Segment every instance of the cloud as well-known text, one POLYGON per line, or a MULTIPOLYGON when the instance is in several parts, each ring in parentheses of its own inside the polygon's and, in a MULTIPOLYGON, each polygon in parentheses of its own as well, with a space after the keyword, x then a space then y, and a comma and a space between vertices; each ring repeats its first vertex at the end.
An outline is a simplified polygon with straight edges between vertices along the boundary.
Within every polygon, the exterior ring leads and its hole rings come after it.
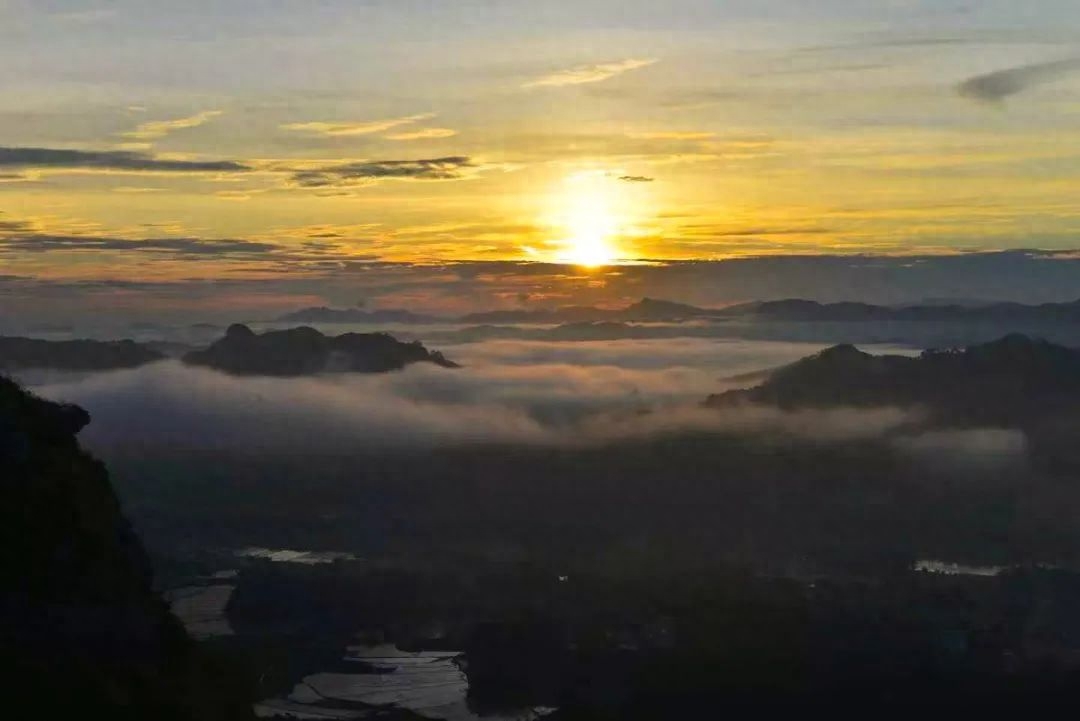
POLYGON ((687 397, 698 397, 701 392, 712 393, 721 379, 788 364, 819 351, 825 346, 821 343, 781 342, 683 338, 679 339, 645 340, 586 341, 570 343, 524 340, 497 340, 459 345, 451 348, 453 358, 470 368, 501 366, 599 366, 639 371, 682 369, 698 374, 692 378, 686 377, 684 385, 693 389, 687 397))
POLYGON ((1061 79, 1080 70, 1080 57, 1058 61, 1011 68, 973 77, 958 85, 958 92, 962 95, 976 100, 989 102, 1000 101, 1008 97, 1022 92, 1035 86, 1061 79))
POLYGON ((671 410, 620 417, 591 417, 578 428, 569 444, 609 442, 688 433, 711 433, 727 435, 759 435, 770 441, 784 445, 794 439, 819 443, 838 443, 879 439, 910 423, 914 417, 907 411, 895 408, 853 409, 849 408, 789 411, 763 407, 749 407, 719 411, 695 406, 682 406, 671 410))
POLYGON ((30 232, 33 228, 32 224, 26 221, 17 219, 5 219, 0 216, 0 233, 11 233, 30 232))
MULTIPOLYGON (((106 307, 123 312, 176 313, 187 303, 203 307, 232 302, 261 306, 291 295, 287 290, 284 296, 269 278, 290 273, 324 273, 341 269, 347 263, 363 263, 377 260, 377 255, 359 252, 356 246, 328 239, 270 238, 266 239, 181 236, 182 230, 169 228, 167 224, 143 224, 143 230, 161 234, 154 237, 110 235, 79 229, 49 229, 40 222, 6 218, 0 212, 0 267, 10 260, 55 266, 80 255, 80 261, 90 258, 105 267, 130 269, 131 274, 145 275, 150 263, 158 261, 200 263, 215 261, 225 274, 257 273, 261 279, 237 283, 221 278, 210 280, 191 279, 157 283, 121 282, 111 278, 81 280, 72 282, 39 280, 19 296, 28 302, 35 298, 47 305, 50 299, 58 302, 73 293, 85 304, 93 305, 93 289, 123 289, 131 302, 115 305, 116 295, 107 293, 98 296, 106 307), (64 261, 51 259, 46 263, 34 257, 44 254, 64 254, 64 261), (237 295, 229 298, 231 287, 237 295)), ((117 318, 87 310, 106 326, 116 323, 117 318)), ((301 294, 301 302, 308 305, 317 300, 316 296, 301 294)), ((98 324, 92 322, 82 327, 84 333, 98 324)), ((31 314, 20 313, 28 325, 31 314)))
POLYGON ((126 194, 147 194, 164 192, 165 188, 142 186, 122 186, 113 188, 111 192, 126 194))
POLYGON ((301 187, 314 188, 360 185, 383 179, 414 180, 458 180, 467 177, 469 171, 477 167, 468 156, 447 156, 427 159, 369 161, 350 163, 294 172, 293 181, 301 187))
POLYGON ((654 57, 647 59, 628 59, 620 61, 577 67, 552 73, 524 84, 524 88, 543 87, 559 87, 594 83, 604 81, 631 71, 650 66, 658 62, 654 57))
POLYGON ((230 160, 180 160, 159 158, 146 153, 129 151, 91 151, 33 147, 10 147, 0 146, 0 168, 41 168, 63 170, 108 170, 124 172, 190 172, 194 173, 239 172, 252 170, 249 166, 230 160))
POLYGON ((937 468, 990 468, 1009 465, 1021 462, 1027 458, 1028 448, 1027 438, 1022 431, 1007 429, 972 429, 954 430, 950 429, 927 432, 916 436, 897 438, 893 445, 917 459, 937 468))
POLYGON ((278 250, 279 246, 257 241, 236 239, 161 238, 155 239, 132 239, 69 235, 55 235, 36 233, 21 234, 27 227, 5 227, 5 223, 0 223, 0 233, 11 231, 16 234, 5 236, 0 234, 0 252, 8 250, 36 253, 54 251, 145 251, 168 254, 192 256, 217 256, 240 253, 247 254, 262 254, 278 250))
POLYGON ((90 8, 92 9, 63 12, 50 13, 49 17, 54 20, 76 24, 91 24, 113 19, 118 16, 118 11, 113 8, 90 8))
POLYGON ((328 122, 316 121, 285 124, 279 127, 285 130, 328 136, 355 136, 372 134, 386 131, 394 128, 427 120, 437 117, 434 113, 425 113, 401 117, 371 121, 349 122, 328 122))
POLYGON ((429 139, 437 139, 453 137, 459 134, 457 131, 449 128, 424 128, 418 130, 386 135, 386 139, 398 141, 407 141, 429 139))
POLYGON ((198 127, 221 115, 223 111, 215 110, 199 112, 191 116, 169 120, 151 121, 139 124, 135 130, 122 133, 121 137, 137 141, 148 141, 160 139, 177 130, 193 128, 198 127))
POLYGON ((579 446, 686 432, 757 433, 830 442, 877 437, 908 421, 908 415, 896 409, 783 412, 770 409, 735 409, 728 413, 700 407, 701 379, 683 377, 676 369, 632 370, 609 367, 537 366, 464 368, 457 372, 419 364, 398 373, 290 379, 239 378, 167 361, 136 369, 74 378, 35 387, 35 391, 46 397, 78 403, 89 410, 94 420, 81 436, 94 450, 214 450, 291 457, 305 454, 384 450, 477 444, 510 444, 579 446))
POLYGON ((688 140, 692 141, 696 140, 701 141, 713 139, 718 135, 713 132, 675 131, 657 131, 653 132, 642 132, 628 133, 627 136, 633 139, 652 140, 688 140))
POLYGON ((624 175, 619 177, 619 181, 638 183, 649 183, 654 182, 654 178, 646 176, 634 175, 624 175))

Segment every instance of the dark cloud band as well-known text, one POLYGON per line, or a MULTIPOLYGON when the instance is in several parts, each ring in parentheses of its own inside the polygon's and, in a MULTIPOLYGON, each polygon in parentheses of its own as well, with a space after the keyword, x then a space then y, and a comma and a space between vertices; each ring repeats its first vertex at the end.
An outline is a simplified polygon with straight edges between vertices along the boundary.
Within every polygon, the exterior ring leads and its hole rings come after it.
POLYGON ((1011 68, 973 77, 960 84, 958 90, 961 95, 983 101, 999 101, 1038 85, 1055 81, 1080 70, 1080 57, 1058 61, 1011 68))
POLYGON ((227 239, 223 240, 187 238, 133 239, 82 236, 70 236, 31 233, 0 237, 0 250, 4 249, 28 252, 40 252, 70 250, 113 251, 142 251, 181 255, 212 256, 233 255, 238 253, 251 254, 264 254, 277 250, 278 246, 263 242, 238 239, 227 239))
POLYGON ((390 160, 350 163, 296 172, 293 176, 294 183, 302 187, 318 188, 358 184, 384 179, 425 180, 457 180, 466 177, 468 171, 477 167, 469 157, 461 156, 449 156, 437 158, 408 160, 390 160))
POLYGON ((161 159, 148 154, 128 151, 93 151, 32 147, 0 147, 0 168, 94 169, 141 172, 238 172, 251 170, 249 166, 230 160, 209 161, 161 159))

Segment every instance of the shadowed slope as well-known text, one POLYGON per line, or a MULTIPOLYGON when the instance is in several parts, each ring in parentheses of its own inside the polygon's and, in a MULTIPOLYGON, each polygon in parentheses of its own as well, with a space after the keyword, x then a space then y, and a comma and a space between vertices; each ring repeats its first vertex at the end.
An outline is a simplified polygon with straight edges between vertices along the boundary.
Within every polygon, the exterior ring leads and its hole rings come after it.
POLYGON ((75 434, 91 420, 82 408, 48 402, 32 396, 10 380, 0 377, 0 486, 5 498, 0 510, 0 677, 4 678, 4 708, 23 718, 103 717, 113 719, 239 720, 250 716, 243 682, 209 665, 151 587, 148 559, 120 509, 104 466, 80 449, 75 434))
POLYGON ((1022 427, 1076 407, 1080 397, 1080 351, 1015 334, 996 341, 959 350, 927 351, 916 358, 897 356, 873 356, 848 345, 835 346, 774 372, 765 382, 751 389, 734 391, 710 397, 706 404, 719 408, 746 403, 774 406, 786 409, 810 408, 891 406, 924 408, 943 421, 1022 427))
POLYGON ((350 333, 338 336, 326 336, 313 328, 303 327, 257 335, 246 326, 237 324, 230 327, 225 336, 205 350, 190 353, 183 358, 188 365, 204 366, 237 375, 298 376, 327 372, 382 373, 401 369, 413 363, 428 362, 447 368, 458 367, 440 353, 428 351, 420 342, 404 343, 385 333, 364 334, 350 333))

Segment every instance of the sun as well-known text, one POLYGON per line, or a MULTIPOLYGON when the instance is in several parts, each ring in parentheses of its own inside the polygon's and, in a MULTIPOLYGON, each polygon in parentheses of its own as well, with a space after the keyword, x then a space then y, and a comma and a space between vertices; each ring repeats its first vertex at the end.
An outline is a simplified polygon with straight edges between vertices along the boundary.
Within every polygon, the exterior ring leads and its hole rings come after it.
POLYGON ((558 262, 593 268, 617 263, 625 256, 619 242, 625 236, 629 221, 625 198, 621 196, 617 183, 608 172, 586 171, 565 177, 559 192, 552 196, 551 207, 546 223, 552 228, 553 257, 558 262))
POLYGON ((614 244, 618 229, 618 224, 615 218, 603 208, 581 208, 567 223, 568 236, 565 241, 564 253, 567 261, 586 267, 596 267, 610 264, 618 260, 618 252, 614 244))

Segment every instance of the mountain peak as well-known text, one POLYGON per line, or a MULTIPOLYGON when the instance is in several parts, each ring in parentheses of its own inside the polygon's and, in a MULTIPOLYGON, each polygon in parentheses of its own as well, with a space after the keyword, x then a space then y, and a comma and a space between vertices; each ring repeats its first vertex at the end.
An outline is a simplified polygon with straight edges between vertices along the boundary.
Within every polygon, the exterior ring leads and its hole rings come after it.
POLYGON ((315 329, 307 326, 256 334, 247 327, 237 324, 230 327, 224 336, 205 350, 190 353, 182 359, 189 365, 203 366, 238 375, 296 376, 330 372, 351 372, 378 373, 399 370, 413 363, 427 362, 448 368, 458 367, 439 353, 430 352, 419 342, 404 343, 385 333, 349 333, 338 336, 327 336, 315 329))
POLYGON ((1021 426, 1080 402, 1080 351, 1019 334, 1011 334, 994 341, 960 350, 928 351, 918 357, 869 355, 850 345, 836 345, 775 372, 760 386, 711 397, 708 404, 720 406, 746 402, 790 408, 809 407, 869 407, 876 406, 919 407, 955 421, 1021 426))
POLYGON ((818 353, 816 357, 822 360, 826 360, 871 357, 870 354, 860 351, 854 344, 839 344, 828 348, 818 353))
POLYGON ((240 323, 236 323, 229 326, 226 331, 225 337, 230 339, 251 338, 255 337, 255 333, 247 325, 240 323))
POLYGON ((626 308, 619 314, 628 319, 659 320, 674 320, 705 315, 708 311, 694 306, 673 301, 648 297, 644 297, 640 300, 626 308))

